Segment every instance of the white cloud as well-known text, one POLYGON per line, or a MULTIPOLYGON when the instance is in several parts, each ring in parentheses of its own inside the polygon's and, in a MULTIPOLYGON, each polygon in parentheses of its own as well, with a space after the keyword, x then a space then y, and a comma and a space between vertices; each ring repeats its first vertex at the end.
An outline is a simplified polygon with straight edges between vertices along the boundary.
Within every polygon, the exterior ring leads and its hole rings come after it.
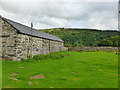
MULTIPOLYGON (((81 0, 69 0, 71 1, 65 0, 59 0, 59 2, 54 0, 14 0, 2 0, 2 9, 0 9, 0 12, 2 16, 21 23, 26 25, 30 25, 30 22, 33 22, 35 28, 49 28, 58 27, 62 27, 85 28, 89 28, 108 29, 117 29, 118 27, 118 19, 117 15, 118 11, 117 0, 110 0, 116 2, 81 2, 81 0)), ((95 0, 91 0, 93 1, 95 0)))
POLYGON ((25 2, 118 2, 120 0, 1 0, 4 2, 22 2, 20 1, 25 2))

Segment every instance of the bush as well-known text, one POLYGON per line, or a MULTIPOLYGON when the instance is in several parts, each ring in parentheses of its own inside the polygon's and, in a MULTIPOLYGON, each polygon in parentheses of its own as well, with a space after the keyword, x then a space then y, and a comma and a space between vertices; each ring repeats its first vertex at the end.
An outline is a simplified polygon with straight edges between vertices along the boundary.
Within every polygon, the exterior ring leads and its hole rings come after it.
POLYGON ((33 56, 33 59, 38 60, 44 60, 45 59, 45 55, 41 54, 40 54, 33 56))
POLYGON ((67 55, 64 54, 60 54, 60 57, 63 58, 67 55))
POLYGON ((29 59, 23 59, 20 61, 28 62, 35 61, 35 59, 31 58, 27 58, 29 59))
POLYGON ((46 57, 46 59, 61 59, 61 58, 60 54, 54 53, 50 53, 52 54, 47 54, 46 57))

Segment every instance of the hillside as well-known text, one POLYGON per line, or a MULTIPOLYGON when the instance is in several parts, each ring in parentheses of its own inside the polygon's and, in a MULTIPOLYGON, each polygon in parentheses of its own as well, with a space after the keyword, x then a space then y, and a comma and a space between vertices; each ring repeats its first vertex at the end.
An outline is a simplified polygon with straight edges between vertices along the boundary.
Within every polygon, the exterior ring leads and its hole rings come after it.
POLYGON ((72 46, 97 46, 100 41, 106 38, 113 37, 111 36, 116 36, 118 35, 118 31, 113 31, 107 30, 105 31, 93 29, 80 29, 64 28, 55 28, 51 29, 44 29, 40 30, 43 31, 59 37, 64 40, 65 44, 65 46, 71 47, 72 46))

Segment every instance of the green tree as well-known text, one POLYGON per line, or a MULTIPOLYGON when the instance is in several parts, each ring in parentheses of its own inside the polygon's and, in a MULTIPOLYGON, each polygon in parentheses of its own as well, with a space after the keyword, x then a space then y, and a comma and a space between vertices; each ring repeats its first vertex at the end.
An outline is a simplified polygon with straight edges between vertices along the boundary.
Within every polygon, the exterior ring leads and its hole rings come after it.
POLYGON ((120 42, 119 44, 120 40, 120 36, 114 36, 101 40, 98 44, 98 46, 116 46, 116 47, 120 46, 120 42))

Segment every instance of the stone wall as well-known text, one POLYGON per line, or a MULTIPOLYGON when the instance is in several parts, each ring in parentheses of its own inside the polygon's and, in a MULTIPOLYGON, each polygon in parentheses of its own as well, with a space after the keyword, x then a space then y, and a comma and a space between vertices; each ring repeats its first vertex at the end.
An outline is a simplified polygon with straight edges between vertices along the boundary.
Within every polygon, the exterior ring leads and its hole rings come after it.
POLYGON ((11 27, 11 25, 10 25, 6 22, 1 19, 2 25, 2 36, 0 37, 2 40, 2 59, 4 56, 4 59, 11 59, 9 60, 13 59, 13 61, 16 57, 15 56, 16 52, 15 48, 16 48, 15 42, 17 41, 17 37, 16 39, 17 35, 17 32, 15 28, 11 27))
MULTIPOLYGON (((2 38, 1 37, 2 36, 2 31, 3 29, 2 29, 2 21, 0 17, 0 60, 2 58, 2 38)), ((1 16, 0 16, 1 17, 1 16)))
POLYGON ((118 47, 72 47, 67 50, 69 51, 118 51, 118 47))
POLYGON ((32 36, 19 33, 15 28, 10 25, 10 24, 3 20, 1 20, 2 24, 2 29, 3 29, 2 33, 2 37, 0 37, 2 40, 2 49, 1 54, 2 52, 2 58, 4 59, 16 61, 16 60, 19 61, 22 59, 29 58, 27 57, 33 56, 37 54, 47 54, 52 52, 61 51, 62 51, 64 47, 63 46, 63 42, 55 41, 43 38, 36 37, 32 36))
MULTIPOLYGON (((0 60, 2 56, 2 38, 1 37, 2 36, 2 21, 0 17, 0 60)), ((1 16, 0 16, 1 17, 1 16)))

